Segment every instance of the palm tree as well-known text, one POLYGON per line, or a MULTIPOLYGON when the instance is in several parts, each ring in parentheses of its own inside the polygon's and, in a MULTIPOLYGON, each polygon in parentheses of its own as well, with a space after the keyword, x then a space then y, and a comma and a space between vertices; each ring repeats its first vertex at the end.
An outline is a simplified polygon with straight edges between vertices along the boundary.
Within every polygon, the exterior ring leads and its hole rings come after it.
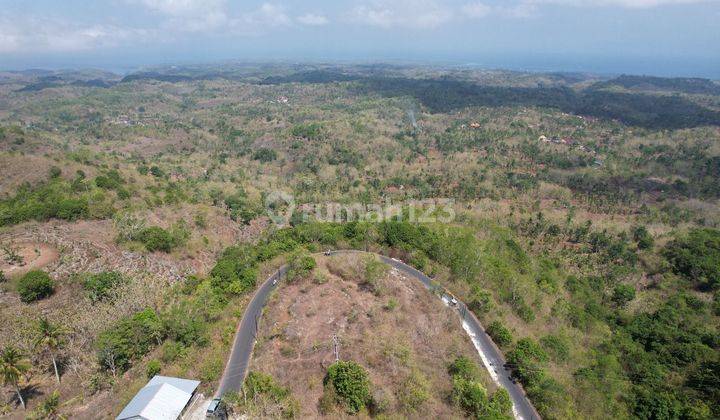
POLYGON ((48 319, 43 317, 39 320, 37 330, 39 334, 35 342, 36 348, 40 347, 48 351, 51 357, 57 382, 59 383, 60 379, 56 356, 57 351, 64 345, 64 335, 66 334, 66 330, 62 327, 56 324, 51 323, 48 319))
POLYGON ((0 354, 0 376, 2 379, 4 385, 10 385, 14 386, 20 402, 25 410, 25 403, 22 397, 19 385, 20 377, 26 373, 31 367, 29 360, 24 357, 20 350, 11 346, 6 346, 0 354))
POLYGON ((38 412, 40 416, 49 420, 63 420, 67 418, 59 413, 60 405, 60 396, 59 391, 55 390, 40 404, 38 408, 38 412))

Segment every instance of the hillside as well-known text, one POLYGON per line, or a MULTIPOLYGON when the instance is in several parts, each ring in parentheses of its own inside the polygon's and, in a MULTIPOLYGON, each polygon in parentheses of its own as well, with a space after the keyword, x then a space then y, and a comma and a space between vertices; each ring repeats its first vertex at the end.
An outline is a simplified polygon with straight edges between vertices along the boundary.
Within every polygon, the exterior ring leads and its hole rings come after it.
MULTIPOLYGON (((0 73, 0 348, 21 372, 2 384, 0 413, 15 418, 61 414, 73 418, 114 417, 153 373, 198 379, 206 396, 215 392, 241 315, 259 280, 304 253, 346 248, 371 250, 398 258, 425 272, 467 304, 505 354, 510 368, 543 418, 718 418, 720 353, 720 99, 709 80, 674 80, 629 76, 611 79, 590 75, 391 65, 232 64, 148 69, 124 76, 92 71, 36 71, 0 73), (17 390, 28 406, 23 411, 17 390)), ((474 413, 445 395, 454 383, 447 366, 459 355, 473 356, 472 347, 456 323, 433 329, 446 315, 439 303, 400 279, 385 278, 387 293, 376 295, 357 285, 358 275, 321 258, 314 274, 280 289, 267 312, 282 326, 263 324, 264 339, 255 354, 253 386, 269 385, 282 408, 317 414, 332 333, 340 333, 342 353, 366 369, 371 383, 387 394, 388 412, 409 414, 398 397, 412 372, 430 385, 422 407, 444 418, 474 413), (312 361, 299 372, 314 388, 302 389, 289 375, 301 355, 312 361), (388 357, 370 334, 376 331, 401 350, 399 356, 388 357), (321 312, 314 292, 336 299, 339 312, 321 312), (307 323, 306 335, 287 336, 302 320, 307 323), (323 313, 336 313, 335 324, 321 324, 323 313), (433 336, 434 346, 420 339, 433 336)), ((494 389, 482 373, 464 379, 465 390, 494 389)), ((230 398, 238 414, 254 409, 230 398)), ((367 416, 382 416, 365 405, 367 416)), ((482 408, 496 407, 483 398, 482 408)))

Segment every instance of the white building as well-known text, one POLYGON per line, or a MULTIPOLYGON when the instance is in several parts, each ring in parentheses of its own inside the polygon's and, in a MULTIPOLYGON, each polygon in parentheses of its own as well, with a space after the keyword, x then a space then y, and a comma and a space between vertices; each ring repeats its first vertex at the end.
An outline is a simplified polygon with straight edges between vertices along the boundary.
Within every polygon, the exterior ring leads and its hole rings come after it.
POLYGON ((200 381, 161 376, 157 375, 150 380, 133 398, 116 418, 116 420, 175 420, 181 415, 194 394, 196 389, 199 385, 200 381))

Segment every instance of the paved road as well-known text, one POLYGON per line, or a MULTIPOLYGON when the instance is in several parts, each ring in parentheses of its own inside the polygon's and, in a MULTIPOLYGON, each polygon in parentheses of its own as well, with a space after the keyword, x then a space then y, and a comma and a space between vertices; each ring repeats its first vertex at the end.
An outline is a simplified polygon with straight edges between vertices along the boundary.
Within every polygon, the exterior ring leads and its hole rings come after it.
MULTIPOLYGON (((259 287, 245 311, 237 330, 234 343, 216 396, 221 396, 230 391, 239 391, 246 375, 256 339, 258 324, 264 306, 270 294, 287 270, 287 266, 283 266, 274 273, 259 287)), ((471 311, 467 310, 461 301, 456 306, 463 323, 463 327, 471 338, 492 378, 501 386, 507 389, 513 404, 513 412, 516 418, 530 420, 540 419, 540 417, 526 396, 522 387, 510 379, 510 373, 504 366, 505 360, 501 352, 484 330, 480 323, 471 311)), ((428 289, 433 289, 432 280, 422 272, 400 261, 381 255, 377 255, 382 261, 418 280, 428 289)), ((334 255, 352 253, 360 253, 364 251, 342 250, 330 252, 334 255)), ((449 302, 446 297, 444 301, 449 302)))
POLYGON ((221 396, 230 391, 239 392, 246 375, 256 339, 258 324, 265 304, 270 294, 275 288, 287 270, 287 266, 283 266, 274 273, 258 288, 246 309, 236 332, 235 338, 216 396, 221 396))

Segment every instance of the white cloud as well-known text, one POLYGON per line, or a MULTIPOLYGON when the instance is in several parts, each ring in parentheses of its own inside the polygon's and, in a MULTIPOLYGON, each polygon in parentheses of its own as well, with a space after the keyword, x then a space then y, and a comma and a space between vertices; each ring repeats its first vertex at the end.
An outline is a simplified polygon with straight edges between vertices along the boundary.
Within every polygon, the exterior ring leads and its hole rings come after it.
POLYGON ((284 7, 269 3, 264 3, 257 10, 243 14, 240 19, 236 20, 233 24, 233 26, 243 25, 247 29, 256 30, 271 27, 287 26, 291 24, 291 19, 287 14, 284 7))
POLYGON ((224 10, 226 4, 226 0, 127 0, 132 3, 138 3, 153 11, 172 16, 187 16, 201 14, 216 14, 224 10))
POLYGON ((50 19, 19 17, 18 16, 0 16, 0 53, 35 52, 73 52, 103 48, 116 47, 129 40, 148 36, 148 31, 140 29, 125 28, 112 25, 93 24, 89 25, 79 25, 68 22, 50 19))
POLYGON ((718 2, 719 0, 518 0, 514 2, 505 2, 495 5, 489 5, 480 2, 464 4, 460 9, 464 17, 473 18, 482 18, 490 15, 511 18, 530 18, 539 16, 543 6, 560 6, 580 8, 615 7, 629 9, 644 9, 668 5, 672 5, 691 4, 709 2, 718 2))
POLYGON ((226 0, 125 0, 131 4, 138 4, 153 12, 163 15, 167 18, 158 25, 166 31, 191 32, 202 32, 209 31, 220 28, 227 24, 229 19, 226 12, 226 0))
POLYGON ((411 28, 435 28, 452 20, 454 13, 452 7, 439 4, 433 0, 374 0, 370 4, 357 6, 351 11, 351 19, 370 25, 386 28, 398 27, 411 28))
POLYGON ((313 26, 322 26, 328 24, 329 22, 328 18, 323 15, 316 14, 312 13, 308 13, 297 17, 296 20, 300 23, 304 25, 313 26))
POLYGON ((532 6, 544 4, 550 4, 571 6, 578 7, 602 7, 611 6, 634 9, 650 8, 667 5, 680 5, 713 2, 717 2, 717 0, 524 0, 519 4, 532 6))
MULTIPOLYGON (((265 0, 279 3, 262 3, 255 8, 242 11, 230 6, 230 0, 112 0, 135 6, 139 17, 136 22, 152 22, 143 27, 135 27, 135 19, 123 23, 113 16, 93 22, 83 23, 73 17, 31 16, 8 8, 0 9, 0 53, 23 52, 67 52, 97 49, 148 42, 166 42, 204 34, 216 35, 229 34, 240 36, 255 36, 280 28, 291 28, 295 25, 322 26, 336 19, 319 11, 309 12, 294 10, 292 16, 279 0, 265 0)), ((357 23, 384 28, 413 29, 431 29, 469 19, 510 18, 526 18, 539 16, 545 7, 641 9, 673 5, 686 5, 698 3, 719 3, 719 0, 352 0, 348 11, 337 18, 346 18, 348 23, 357 23)))
POLYGON ((487 16, 493 11, 492 7, 480 2, 475 2, 473 3, 468 3, 461 7, 461 11, 465 17, 474 18, 482 18, 487 16))

